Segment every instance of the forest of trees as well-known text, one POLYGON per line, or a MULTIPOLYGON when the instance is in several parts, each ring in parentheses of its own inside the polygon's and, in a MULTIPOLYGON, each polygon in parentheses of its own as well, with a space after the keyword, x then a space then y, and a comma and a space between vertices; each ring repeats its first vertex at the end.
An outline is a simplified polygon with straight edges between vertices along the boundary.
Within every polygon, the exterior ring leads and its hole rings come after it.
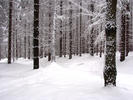
POLYGON ((56 56, 61 57, 66 57, 72 60, 74 55, 83 56, 81 55, 87 53, 93 56, 97 56, 101 57, 105 54, 105 65, 104 72, 105 86, 112 85, 116 86, 116 77, 117 73, 116 66, 116 51, 120 52, 120 61, 123 62, 130 52, 133 51, 133 22, 132 18, 133 10, 132 8, 133 2, 132 0, 0 0, 0 60, 8 57, 8 65, 19 58, 33 59, 34 63, 33 69, 39 69, 39 58, 47 57, 48 61, 56 61, 56 56))

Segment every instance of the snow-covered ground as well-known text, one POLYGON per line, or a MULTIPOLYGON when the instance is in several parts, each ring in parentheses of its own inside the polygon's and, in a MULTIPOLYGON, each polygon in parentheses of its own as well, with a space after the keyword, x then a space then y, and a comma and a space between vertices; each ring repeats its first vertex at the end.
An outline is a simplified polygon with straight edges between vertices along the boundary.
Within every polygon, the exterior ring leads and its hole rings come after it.
POLYGON ((47 62, 47 59, 42 59, 40 60, 40 64, 41 68, 38 70, 32 70, 32 60, 28 60, 20 59, 12 64, 10 65, 6 64, 6 60, 4 60, 0 61, 0 100, 133 100, 133 53, 130 53, 125 62, 121 63, 119 60, 119 55, 118 53, 117 60, 117 68, 118 72, 117 79, 117 87, 106 87, 105 89, 103 82, 103 76, 104 58, 94 57, 89 56, 89 54, 86 54, 81 57, 76 56, 75 55, 71 61, 67 58, 57 58, 57 61, 54 63, 47 62))

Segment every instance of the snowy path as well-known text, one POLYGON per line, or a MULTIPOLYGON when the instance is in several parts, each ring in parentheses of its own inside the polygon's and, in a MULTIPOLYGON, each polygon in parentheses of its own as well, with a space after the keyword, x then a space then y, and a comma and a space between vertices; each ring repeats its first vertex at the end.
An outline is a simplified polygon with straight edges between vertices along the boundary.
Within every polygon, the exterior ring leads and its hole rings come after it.
POLYGON ((104 63, 103 58, 101 59, 98 57, 91 57, 88 55, 84 55, 83 57, 79 57, 75 56, 72 60, 70 60, 66 58, 56 58, 58 59, 56 63, 51 63, 46 61, 48 60, 44 59, 41 59, 40 62, 41 68, 38 70, 32 70, 32 61, 21 59, 20 59, 13 64, 11 65, 7 65, 4 60, 0 62, 0 100, 133 100, 133 68, 133 63, 132 61, 133 57, 133 53, 126 59, 128 60, 123 63, 119 63, 121 62, 117 61, 118 68, 117 87, 115 88, 107 88, 103 87, 103 78, 102 74, 104 63))

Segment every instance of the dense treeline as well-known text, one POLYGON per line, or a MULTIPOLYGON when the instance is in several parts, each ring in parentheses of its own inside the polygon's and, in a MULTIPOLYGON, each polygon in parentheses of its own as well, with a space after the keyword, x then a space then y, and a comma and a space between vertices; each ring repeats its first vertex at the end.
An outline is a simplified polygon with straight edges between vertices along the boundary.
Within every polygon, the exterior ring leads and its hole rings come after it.
MULTIPOLYGON (((55 3, 56 9, 56 17, 55 21, 56 27, 56 44, 55 48, 56 50, 56 55, 62 57, 64 54, 64 57, 67 53, 71 59, 71 56, 76 54, 81 56, 82 53, 89 53, 93 56, 94 54, 98 55, 99 53, 100 57, 103 51, 104 53, 104 46, 105 40, 104 36, 105 32, 104 33, 105 27, 104 29, 105 23, 105 15, 106 5, 104 1, 104 0, 98 2, 98 0, 95 1, 91 0, 80 0, 72 1, 72 3, 70 6, 69 0, 56 0, 56 5, 55 3)), ((34 1, 32 0, 21 0, 15 1, 17 0, 12 0, 12 30, 11 43, 12 53, 11 55, 13 59, 16 59, 22 57, 31 59, 32 58, 33 58, 32 50, 33 30, 33 15, 34 4, 33 6, 34 1)), ((48 60, 50 61, 51 60, 52 44, 53 20, 54 8, 54 4, 53 0, 40 0, 39 15, 39 33, 40 31, 39 39, 40 57, 44 57, 48 56, 48 60)), ((127 0, 123 0, 119 5, 117 16, 120 17, 117 19, 122 21, 117 23, 119 27, 122 32, 118 32, 121 37, 122 38, 118 37, 118 44, 117 44, 119 48, 117 48, 121 53, 121 61, 123 58, 124 60, 123 55, 128 55, 128 52, 132 50, 132 33, 131 29, 132 23, 131 24, 132 16, 132 8, 131 4, 133 4, 127 0)), ((8 35, 8 23, 11 24, 8 21, 9 12, 8 7, 11 5, 8 5, 10 0, 1 0, 0 6, 0 12, 2 16, 0 25, 1 27, 0 48, 0 59, 5 58, 8 56, 8 51, 7 53, 8 47, 7 39, 8 35)))

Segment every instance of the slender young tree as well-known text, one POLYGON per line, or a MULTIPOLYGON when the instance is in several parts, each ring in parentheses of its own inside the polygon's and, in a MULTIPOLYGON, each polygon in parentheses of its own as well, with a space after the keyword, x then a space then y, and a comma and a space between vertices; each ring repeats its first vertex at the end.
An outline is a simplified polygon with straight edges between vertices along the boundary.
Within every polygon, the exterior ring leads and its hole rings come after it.
MULTIPOLYGON (((62 33, 63 33, 62 29, 62 25, 63 23, 61 18, 60 23, 60 50, 59 54, 60 52, 59 56, 62 57, 63 52, 62 54, 63 50, 62 52, 63 46, 62 48, 63 44, 62 45, 63 41, 63 37, 62 33)), ((64 15, 63 14, 63 2, 64 1, 60 0, 60 16, 64 15)))
POLYGON ((69 59, 72 59, 72 3, 70 1, 69 3, 70 8, 69 13, 70 14, 69 21, 69 25, 70 29, 69 36, 69 59))
MULTIPOLYGON (((80 45, 79 50, 80 56, 82 56, 82 8, 80 8, 80 26, 79 39, 79 47, 80 45)), ((80 7, 82 7, 82 0, 80 0, 80 7)))
POLYGON ((25 37, 24 35, 24 57, 26 60, 27 54, 27 35, 26 37, 27 33, 26 29, 27 31, 26 19, 23 20, 25 20, 24 23, 24 29, 25 27, 24 31, 25 29, 24 33, 25 37))
MULTIPOLYGON (((130 1, 130 15, 131 13, 130 22, 130 32, 131 36, 133 36, 133 1, 131 0, 130 1)), ((133 50, 133 45, 131 44, 130 43, 131 47, 130 45, 130 50, 133 50)), ((130 42, 132 43, 133 37, 131 38, 130 42)))
MULTIPOLYGON (((65 26, 64 39, 63 38, 64 42, 64 47, 63 51, 64 57, 66 57, 67 51, 66 52, 67 42, 67 20, 64 22, 65 26)), ((68 11, 69 10, 65 10, 64 14, 65 12, 65 15, 67 15, 68 11)), ((68 17, 66 16, 65 16, 66 19, 68 17)))
POLYGON ((121 62, 124 61, 126 56, 128 56, 129 50, 129 33, 130 35, 129 28, 129 22, 130 18, 129 15, 130 11, 129 2, 125 0, 126 1, 122 1, 121 17, 121 34, 120 39, 121 37, 120 44, 120 51, 121 55, 120 56, 120 60, 121 62))
MULTIPOLYGON (((18 32, 16 27, 16 35, 15 33, 16 37, 16 52, 15 50, 16 54, 16 61, 18 58, 18 35, 17 31, 18 32)), ((19 24, 17 23, 18 19, 16 17, 16 24, 19 24)))
MULTIPOLYGON (((90 55, 93 56, 94 56, 94 28, 92 27, 90 35, 90 55)), ((93 15, 94 9, 94 3, 91 1, 90 9, 93 15)), ((92 15, 91 17, 91 24, 93 24, 92 18, 94 17, 92 15)))
POLYGON ((51 35, 50 37, 51 30, 52 20, 51 22, 52 18, 52 12, 51 14, 52 7, 51 9, 52 4, 51 0, 49 0, 49 18, 48 16, 49 20, 49 29, 48 42, 48 61, 51 61, 51 46, 50 48, 51 42, 51 35))
POLYGON ((130 12, 130 6, 129 2, 127 2, 126 7, 126 13, 127 11, 126 18, 126 34, 125 38, 126 46, 126 56, 128 56, 129 50, 129 38, 130 30, 129 25, 130 27, 130 21, 129 23, 130 19, 130 14, 129 16, 130 12))
POLYGON ((32 69, 38 69, 39 67, 39 0, 34 0, 34 28, 33 41, 33 58, 34 62, 33 60, 34 64, 33 62, 34 65, 34 68, 32 69))
POLYGON ((54 8, 53 21, 53 25, 52 38, 52 46, 51 44, 52 48, 51 46, 52 51, 51 54, 52 54, 51 58, 52 62, 55 62, 56 58, 55 45, 56 37, 55 39, 56 31, 56 0, 54 0, 54 8))
POLYGON ((120 60, 121 62, 125 60, 125 32, 126 34, 125 29, 125 9, 122 8, 121 15, 121 32, 120 36, 121 34, 120 38, 121 36, 120 43, 120 60))
POLYGON ((11 46, 12 38, 11 40, 12 34, 11 36, 12 32, 12 8, 13 4, 12 6, 12 0, 10 0, 9 3, 9 27, 8 40, 8 64, 11 64, 11 46))
MULTIPOLYGON (((76 54, 79 55, 79 19, 77 15, 76 19, 76 36, 77 34, 76 39, 76 45, 77 43, 76 48, 76 54)), ((77 14, 79 13, 79 9, 77 9, 77 14)))
POLYGON ((116 77, 117 73, 116 66, 116 10, 117 0, 106 0, 107 4, 106 19, 106 24, 105 28, 106 34, 106 46, 105 44, 106 49, 105 60, 104 75, 104 85, 107 86, 111 85, 116 86, 116 77))
POLYGON ((0 43, 0 61, 2 58, 2 47, 0 43))

